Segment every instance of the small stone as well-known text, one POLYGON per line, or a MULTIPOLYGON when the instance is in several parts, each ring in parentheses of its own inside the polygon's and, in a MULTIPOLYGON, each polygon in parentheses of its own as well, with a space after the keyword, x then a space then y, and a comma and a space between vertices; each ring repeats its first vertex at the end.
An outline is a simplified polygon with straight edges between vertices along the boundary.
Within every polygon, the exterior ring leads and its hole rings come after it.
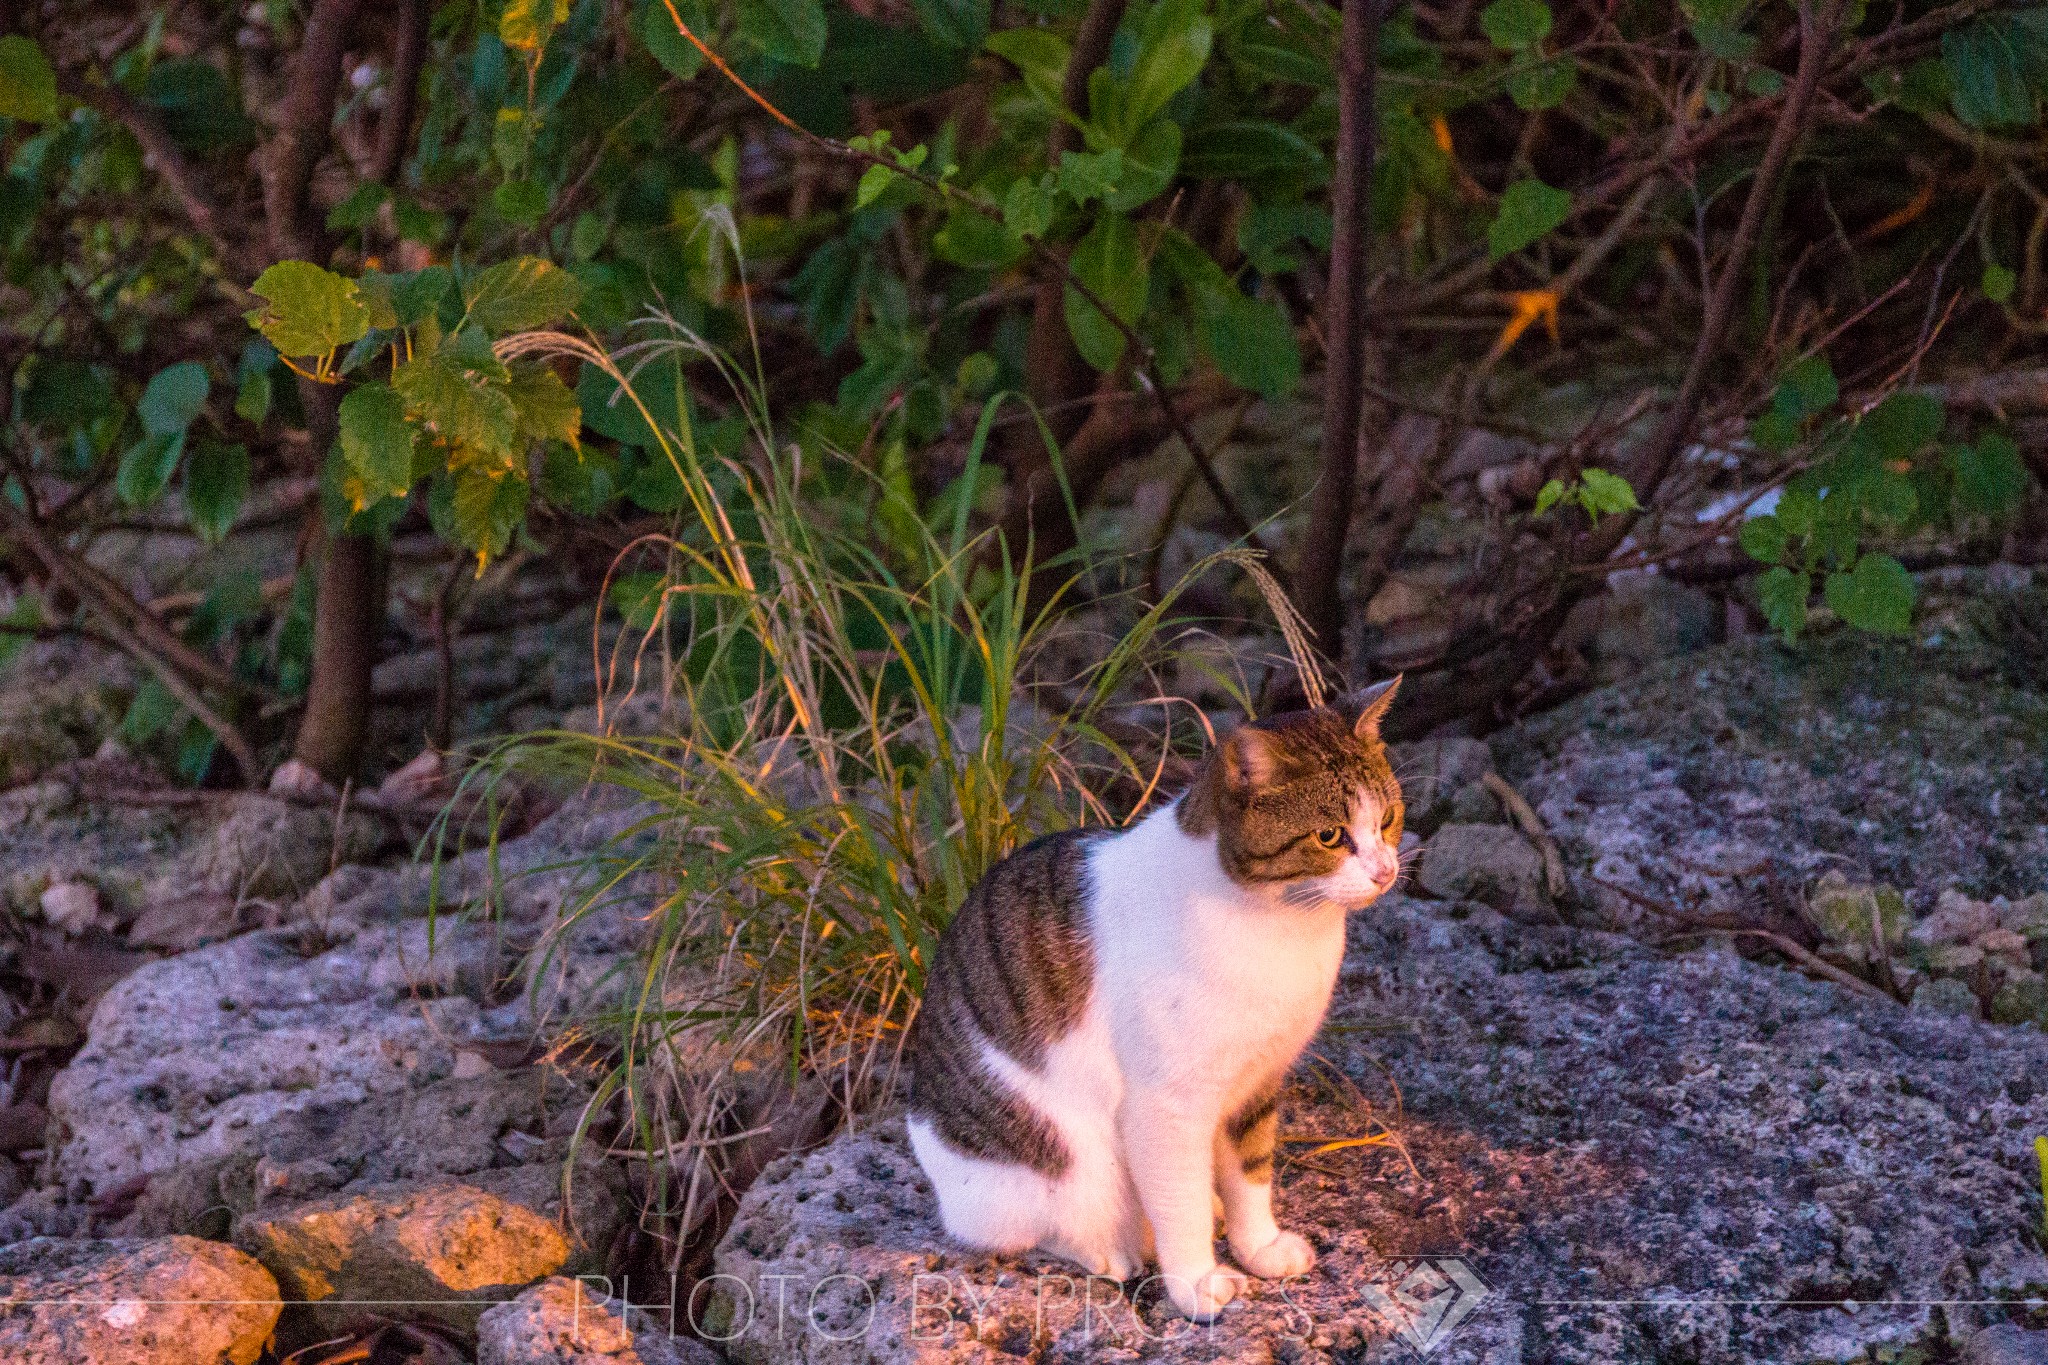
POLYGON ((2048 937, 2048 892, 2039 892, 2020 900, 2009 902, 1997 908, 2000 927, 2019 933, 2030 940, 2048 937))
POLYGON ((1950 887, 1940 894, 1935 910, 1912 928, 1913 942, 1929 945, 1946 942, 1966 944, 1999 925, 1999 913, 1993 905, 1975 900, 1950 887))
POLYGON ((1446 824, 1424 845, 1418 881, 1424 890, 1441 899, 1479 901, 1503 912, 1540 910, 1546 903, 1542 887, 1542 864, 1539 854, 1515 831, 1498 825, 1446 824))
POLYGON ((1996 1022, 2012 1024, 2036 1023, 2048 1028, 2048 978, 2030 970, 2010 974, 1994 995, 1989 1008, 1990 1017, 1996 1022))
POLYGON ((1984 950, 1973 944, 1944 944, 1927 950, 1926 961, 1929 970, 1940 975, 1959 975, 1973 971, 1982 964, 1985 958, 1984 950))
POLYGON ((2028 942, 2022 934, 1999 927, 1979 936, 1974 944, 1988 957, 2003 958, 2019 966, 2025 966, 2028 959, 2028 942))
POLYGON ((1447 816, 1448 823, 1497 825, 1506 823, 1507 815, 1495 794, 1482 782, 1472 782, 1458 789, 1452 798, 1447 816))
POLYGON ((1821 877, 1808 902, 1816 926, 1830 939, 1839 943, 1870 943, 1873 920, 1881 924, 1887 944, 1899 944, 1912 926, 1912 917, 1899 893, 1893 887, 1853 883, 1833 871, 1821 877))
POLYGON ((478 1365, 715 1365, 716 1357, 700 1342, 672 1333, 647 1312, 600 1295, 579 1281, 555 1276, 484 1312, 478 1326, 478 1365))
POLYGON ((2027 1330, 2015 1324, 2007 1323, 1983 1329, 1970 1338, 1960 1357, 1961 1365, 2048 1365, 2048 1332, 2027 1330))
POLYGON ((178 1235, 161 1239, 77 1240, 37 1237, 0 1249, 0 1356, 11 1365, 250 1365, 259 1358, 282 1311, 277 1286, 270 1274, 244 1253, 226 1245, 178 1235))
POLYGON ((46 922, 70 935, 80 935, 101 924, 101 903, 98 889, 91 884, 79 881, 58 881, 44 890, 39 899, 39 905, 46 922))
POLYGON ((1978 999, 1966 984, 1951 977, 1941 977, 1930 980, 1919 987, 1912 996, 1911 1009, 1917 1012, 1934 1014, 1977 1017, 1980 1013, 1978 999))

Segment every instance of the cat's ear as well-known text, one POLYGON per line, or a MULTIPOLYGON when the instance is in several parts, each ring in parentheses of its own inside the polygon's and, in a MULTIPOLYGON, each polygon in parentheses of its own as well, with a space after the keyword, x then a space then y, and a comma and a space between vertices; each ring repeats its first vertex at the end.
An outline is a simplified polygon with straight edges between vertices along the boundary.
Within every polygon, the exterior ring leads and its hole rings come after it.
POLYGON ((1277 771, 1280 757, 1275 737, 1249 724, 1242 724, 1224 737, 1218 750, 1217 759, 1226 789, 1240 795, 1271 783, 1277 771))
POLYGON ((1397 674, 1394 678, 1367 687, 1346 697, 1341 705, 1346 712, 1356 712, 1352 723, 1354 734, 1360 737, 1377 737, 1380 724, 1390 707, 1404 675, 1397 674))

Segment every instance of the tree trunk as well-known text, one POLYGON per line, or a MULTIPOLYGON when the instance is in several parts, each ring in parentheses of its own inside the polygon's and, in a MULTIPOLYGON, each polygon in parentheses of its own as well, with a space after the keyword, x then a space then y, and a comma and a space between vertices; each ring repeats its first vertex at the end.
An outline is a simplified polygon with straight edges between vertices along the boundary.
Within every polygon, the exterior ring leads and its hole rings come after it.
POLYGON ((385 576, 382 550, 371 538, 358 535, 327 536, 319 567, 309 684, 304 713, 295 741, 294 756, 337 785, 358 773, 363 760, 371 710, 371 678, 377 655, 377 638, 384 612, 385 576))
POLYGON ((1341 664, 1345 648, 1341 577, 1364 435, 1366 337, 1367 247, 1375 150, 1375 76, 1380 0, 1344 0, 1339 59, 1339 130, 1332 192, 1333 226, 1331 270, 1322 321, 1327 356, 1318 481, 1312 495, 1309 522, 1294 576, 1297 605, 1324 655, 1341 664))

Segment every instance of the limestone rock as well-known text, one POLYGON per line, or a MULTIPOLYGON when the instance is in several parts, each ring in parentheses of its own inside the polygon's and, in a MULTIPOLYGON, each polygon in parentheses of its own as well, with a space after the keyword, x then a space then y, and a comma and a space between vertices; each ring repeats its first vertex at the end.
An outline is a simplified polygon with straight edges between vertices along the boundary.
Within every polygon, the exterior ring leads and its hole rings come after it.
POLYGON ((1925 982, 1916 989, 1911 999, 1911 1010, 1921 1013, 1974 1018, 1980 1014, 1979 1002, 1974 992, 1963 982, 1953 977, 1939 977, 1925 982))
POLYGON ((1337 1136, 1391 1131, 1396 1141, 1280 1163, 1279 1216, 1316 1246, 1321 1262, 1300 1282, 1259 1285, 1209 1329, 1174 1319, 1153 1285, 1089 1282, 1051 1261, 972 1254, 944 1240, 930 1190, 895 1119, 870 1123, 812 1153, 775 1162, 747 1194, 716 1256, 715 1303, 701 1327, 745 1365, 1134 1361, 1312 1365, 1409 1360, 1420 1341, 1432 1365, 1636 1365, 1680 1359, 1702 1365, 1947 1357, 1987 1319, 1957 1302, 2040 1295, 2048 1283, 2031 1135, 2048 1129, 2048 1036, 1968 1020, 1911 1013, 1712 948, 1670 957, 1611 934, 1513 923, 1479 906, 1425 904, 1392 895, 1357 917, 1332 1019, 1315 1047, 1345 1082, 1326 1086, 1305 1069, 1283 1096, 1282 1132, 1337 1136), (1437 1302, 1467 1313, 1433 1341, 1422 1313, 1437 1302), (1773 1305, 1855 1300, 1855 1310, 1773 1305))
POLYGON ((1823 876, 1808 898, 1808 909, 1821 931, 1834 943, 1866 947, 1872 943, 1875 925, 1880 927, 1886 943, 1895 947, 1903 941, 1914 920, 1902 896, 1893 887, 1852 884, 1838 873, 1832 872, 1823 876))
POLYGON ((56 1175, 104 1191, 157 1172, 246 1150, 267 1126, 288 1115, 412 1089, 453 1075, 458 1050, 487 1042, 494 1034, 477 1000, 505 968, 486 926, 444 922, 431 937, 427 923, 412 921, 359 930, 330 945, 311 941, 298 930, 263 931, 145 966, 112 988, 95 1009, 83 1049, 52 1083, 47 1107, 65 1135, 56 1152, 56 1175))
MULTIPOLYGON (((1755 915, 1758 896, 1790 903, 1832 870, 1854 885, 1893 885, 1923 915, 1947 888, 1979 901, 2048 891, 2048 693, 2013 670, 2001 615, 1973 604, 1938 641, 1885 641, 1848 631, 1787 647, 1773 639, 1745 639, 1674 659, 1489 737, 1503 773, 1533 805, 1563 852, 1573 892, 1589 923, 1662 932, 1666 926, 1603 881, 1703 914, 1755 915)), ((2028 592, 2022 614, 2048 618, 2048 591, 2028 592)))
POLYGON ((371 1186, 296 1204, 266 1207, 237 1221, 234 1239, 265 1265, 318 1332, 342 1332, 364 1317, 364 1305, 406 1303, 410 1313, 437 1317, 469 1331, 484 1307, 545 1276, 590 1269, 618 1227, 617 1199, 593 1172, 583 1172, 575 1209, 563 1210, 560 1167, 537 1164, 460 1179, 371 1186))
POLYGON ((225 811, 200 844, 163 878, 165 895, 203 891, 236 899, 296 899, 312 889, 336 864, 366 861, 376 849, 380 833, 375 823, 358 811, 337 819, 337 810, 296 804, 264 794, 238 793, 227 800, 225 811))
POLYGON ((185 1236, 165 1239, 74 1241, 38 1237, 0 1249, 0 1357, 12 1365, 252 1365, 263 1349, 282 1310, 275 1281, 257 1262, 230 1247, 185 1236))
POLYGON ((2048 1332, 2027 1330, 2016 1325, 2008 1323, 1985 1328, 1970 1338, 1960 1358, 1961 1365, 2048 1365, 2048 1332))
POLYGON ((650 1313, 599 1295, 586 1283, 556 1276, 530 1288, 516 1298, 485 1311, 478 1327, 478 1365, 717 1365, 717 1357, 698 1341, 672 1333, 650 1313))
POLYGON ((1475 900, 1506 912, 1541 915, 1546 904, 1541 856, 1516 830, 1500 825, 1450 824, 1442 827, 1423 846, 1418 882, 1430 895, 1449 900, 1475 900))

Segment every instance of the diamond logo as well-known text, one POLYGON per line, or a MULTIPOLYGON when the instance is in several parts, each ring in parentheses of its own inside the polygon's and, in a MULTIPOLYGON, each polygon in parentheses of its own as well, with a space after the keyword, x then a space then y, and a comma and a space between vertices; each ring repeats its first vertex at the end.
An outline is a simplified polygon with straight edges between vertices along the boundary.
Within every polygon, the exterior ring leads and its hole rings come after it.
POLYGON ((1428 1357, 1488 1296, 1491 1290, 1458 1258, 1421 1258, 1393 1263, 1389 1282, 1367 1285, 1363 1294, 1369 1306, 1389 1325, 1396 1337, 1420 1357, 1428 1357))

